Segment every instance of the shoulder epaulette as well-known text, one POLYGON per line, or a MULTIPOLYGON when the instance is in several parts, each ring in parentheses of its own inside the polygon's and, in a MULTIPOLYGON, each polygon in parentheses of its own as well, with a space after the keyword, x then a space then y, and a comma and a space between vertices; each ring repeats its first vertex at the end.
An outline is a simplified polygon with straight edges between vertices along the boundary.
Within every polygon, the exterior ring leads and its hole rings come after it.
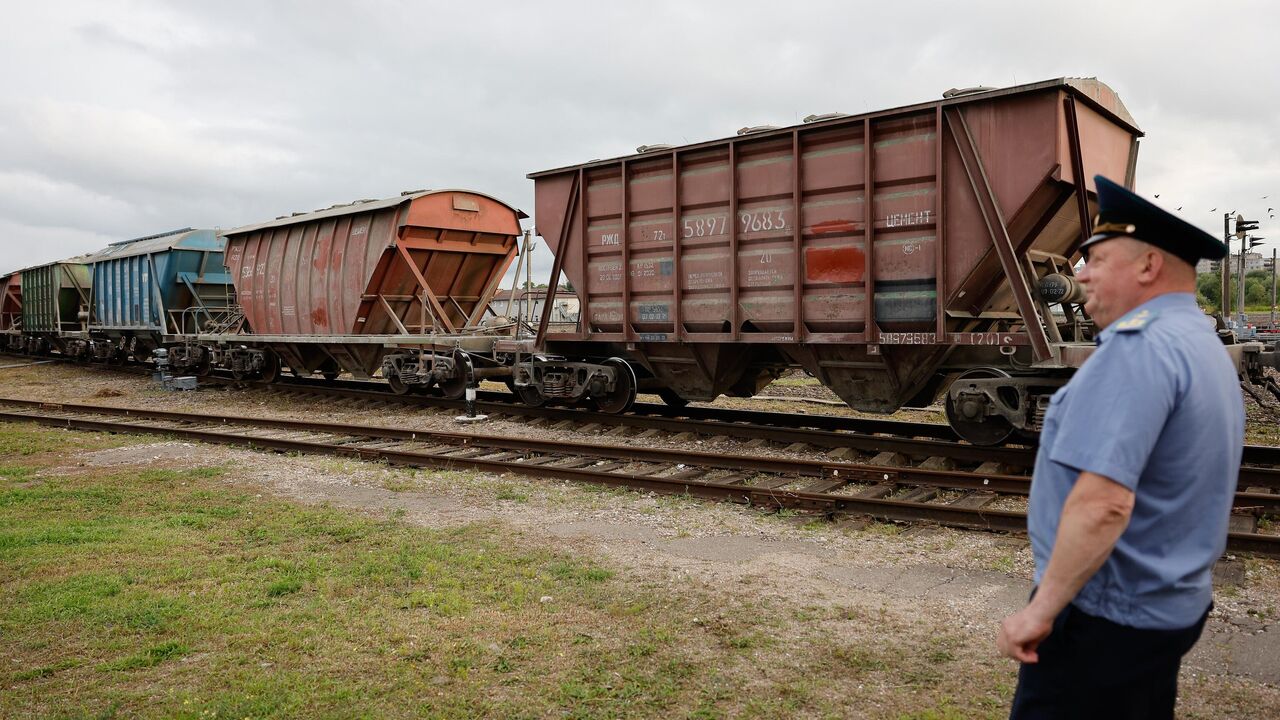
POLYGON ((1138 332, 1142 330, 1157 318, 1159 313, 1144 309, 1141 311, 1121 319, 1115 325, 1115 332, 1138 332))

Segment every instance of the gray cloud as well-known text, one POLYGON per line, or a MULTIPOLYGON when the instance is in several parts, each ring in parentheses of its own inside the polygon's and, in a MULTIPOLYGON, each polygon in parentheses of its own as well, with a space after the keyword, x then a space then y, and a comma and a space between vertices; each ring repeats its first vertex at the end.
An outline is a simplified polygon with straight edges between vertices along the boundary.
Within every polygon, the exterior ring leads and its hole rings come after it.
MULTIPOLYGON (((954 86, 1015 84, 1068 75, 1096 76, 1115 87, 1148 135, 1139 158, 1139 188, 1208 230, 1220 232, 1222 205, 1262 215, 1264 236, 1280 238, 1280 228, 1263 210, 1280 198, 1279 98, 1269 46, 1280 12, 1264 2, 1232 3, 1232 9, 1192 2, 1105 3, 1091 0, 1066 7, 1014 2, 857 4, 847 3, 648 3, 492 2, 479 5, 381 2, 325 3, 64 3, 10 8, 0 35, 0 231, 0 267, 19 267, 93 249, 108 241, 189 225, 229 227, 364 197, 384 197, 412 187, 473 187, 532 211, 532 186, 525 173, 631 152, 639 144, 693 142, 727 135, 743 125, 794 123, 811 112, 866 111, 927 100, 954 86)), ((535 268, 545 276, 550 260, 544 253, 535 268)))

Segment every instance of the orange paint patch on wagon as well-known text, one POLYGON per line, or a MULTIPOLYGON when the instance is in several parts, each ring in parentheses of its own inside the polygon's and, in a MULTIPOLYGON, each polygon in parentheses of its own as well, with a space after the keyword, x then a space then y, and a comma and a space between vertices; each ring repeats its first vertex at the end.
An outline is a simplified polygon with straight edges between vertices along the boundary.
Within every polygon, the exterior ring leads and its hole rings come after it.
POLYGON ((818 223, 811 226, 810 231, 814 234, 851 233, 856 231, 856 227, 854 222, 849 220, 832 220, 818 223))
POLYGON ((822 247, 820 248, 806 248, 805 253, 805 277, 808 282, 842 283, 854 283, 862 280, 865 272, 865 253, 856 247, 822 247))

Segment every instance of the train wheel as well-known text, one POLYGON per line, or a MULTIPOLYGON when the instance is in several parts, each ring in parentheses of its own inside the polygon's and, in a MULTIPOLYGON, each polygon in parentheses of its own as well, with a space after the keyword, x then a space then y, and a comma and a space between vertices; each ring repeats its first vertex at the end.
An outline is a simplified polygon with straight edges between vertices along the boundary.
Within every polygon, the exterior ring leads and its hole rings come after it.
POLYGON ((455 349, 453 354, 454 370, 453 376, 439 383, 439 388, 442 394, 446 399, 455 400, 461 399, 465 396, 467 387, 473 379, 471 361, 465 352, 455 349))
POLYGON ((603 397, 592 398, 600 411, 609 414, 619 414, 627 411, 634 403, 636 396, 638 383, 633 369, 623 360, 617 357, 606 360, 602 365, 615 368, 617 372, 617 378, 614 391, 603 397))
POLYGON ((261 373, 261 381, 268 383, 274 383, 279 379, 280 373, 280 363, 279 358, 275 353, 268 350, 264 352, 264 366, 261 373))
POLYGON ((389 387, 394 394, 399 395, 407 395, 410 391, 410 386, 403 381, 398 374, 393 374, 386 378, 389 387))
POLYGON ((682 408, 688 405, 689 401, 675 393, 674 391, 668 388, 663 388, 657 391, 657 394, 667 406, 675 408, 682 408))
MULTIPOLYGON (((996 415, 986 415, 984 406, 976 401, 971 403, 962 400, 959 404, 953 402, 949 390, 944 408, 946 416, 951 427, 962 439, 975 445, 986 446, 998 445, 1004 443, 1015 433, 1015 429, 1006 418, 996 415)), ((992 368, 978 368, 966 372, 952 384, 964 384, 967 379, 1007 378, 1008 374, 1000 370, 992 368)))
POLYGON ((467 384, 465 377, 461 378, 451 378, 441 382, 438 386, 443 397, 450 400, 455 400, 462 399, 465 395, 467 384))
POLYGON ((212 372, 213 367, 210 359, 206 355, 193 367, 193 374, 200 378, 208 377, 212 372))
POLYGON ((331 382, 336 380, 339 376, 340 372, 336 370, 324 370, 320 372, 320 373, 324 379, 331 382))
POLYGON ((531 407, 540 407, 545 403, 545 399, 535 386, 527 386, 515 386, 514 391, 516 395, 522 403, 531 407))

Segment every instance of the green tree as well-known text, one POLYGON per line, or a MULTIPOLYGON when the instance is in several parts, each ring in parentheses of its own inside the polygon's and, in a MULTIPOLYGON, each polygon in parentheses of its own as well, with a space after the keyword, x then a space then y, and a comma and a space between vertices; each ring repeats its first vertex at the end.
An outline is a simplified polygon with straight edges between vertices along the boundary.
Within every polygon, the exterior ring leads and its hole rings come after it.
POLYGON ((1245 286, 1246 306, 1250 306, 1269 305, 1270 297, 1270 277, 1265 285, 1260 279, 1252 277, 1247 277, 1245 286))
POLYGON ((1215 311, 1220 308, 1221 302, 1221 292, 1220 277, 1215 273, 1205 273, 1199 275, 1197 279, 1197 292, 1198 298, 1203 298, 1201 304, 1206 306, 1215 311))

